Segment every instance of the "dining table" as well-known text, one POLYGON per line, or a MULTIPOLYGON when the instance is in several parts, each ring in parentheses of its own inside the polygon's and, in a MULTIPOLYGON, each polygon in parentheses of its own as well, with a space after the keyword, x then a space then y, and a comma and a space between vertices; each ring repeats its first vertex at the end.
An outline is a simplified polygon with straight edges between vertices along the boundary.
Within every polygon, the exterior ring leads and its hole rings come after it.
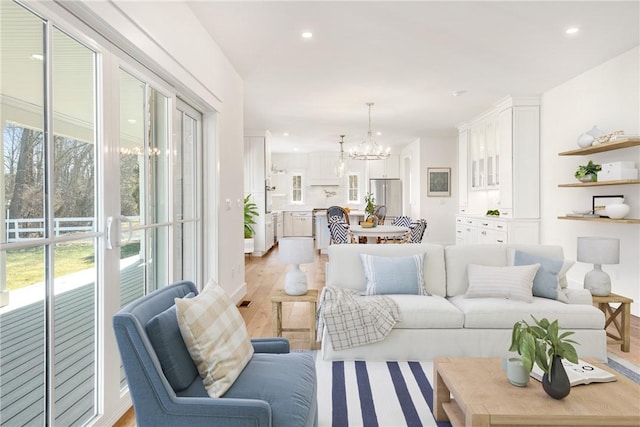
POLYGON ((376 244, 378 238, 395 238, 404 236, 404 235, 411 230, 407 227, 392 225, 378 225, 374 227, 364 227, 355 224, 350 226, 350 230, 355 237, 366 237, 368 244, 376 244))

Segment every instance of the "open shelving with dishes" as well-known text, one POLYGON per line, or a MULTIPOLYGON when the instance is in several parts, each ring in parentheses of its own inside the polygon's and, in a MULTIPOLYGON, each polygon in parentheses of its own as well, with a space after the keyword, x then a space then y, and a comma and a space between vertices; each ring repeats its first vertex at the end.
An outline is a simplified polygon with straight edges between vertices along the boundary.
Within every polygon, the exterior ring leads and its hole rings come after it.
MULTIPOLYGON (((604 143, 592 146, 563 152, 559 153, 560 156, 577 156, 600 153, 615 150, 633 147, 640 146, 640 138, 625 138, 612 142, 604 143)), ((628 179, 626 180, 600 181, 594 182, 586 182, 563 184, 559 184, 558 187, 588 187, 603 186, 640 184, 640 179, 628 179)), ((586 217, 558 216, 559 219, 585 221, 608 222, 635 224, 640 224, 640 219, 633 219, 629 218, 619 219, 614 219, 603 217, 586 217)))

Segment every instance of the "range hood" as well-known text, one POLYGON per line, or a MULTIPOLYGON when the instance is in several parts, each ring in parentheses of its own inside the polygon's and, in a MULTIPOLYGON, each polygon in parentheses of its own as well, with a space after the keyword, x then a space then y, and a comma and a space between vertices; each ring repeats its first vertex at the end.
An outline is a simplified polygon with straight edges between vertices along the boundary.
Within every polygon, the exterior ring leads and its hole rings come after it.
POLYGON ((340 178, 336 177, 316 177, 314 178, 310 178, 308 184, 311 186, 330 186, 334 187, 340 185, 340 178))

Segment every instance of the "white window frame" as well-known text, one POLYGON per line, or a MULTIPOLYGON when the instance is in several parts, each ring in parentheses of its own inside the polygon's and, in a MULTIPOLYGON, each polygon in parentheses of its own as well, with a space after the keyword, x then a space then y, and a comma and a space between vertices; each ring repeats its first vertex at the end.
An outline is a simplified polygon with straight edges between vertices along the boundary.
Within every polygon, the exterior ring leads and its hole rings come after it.
POLYGON ((301 170, 295 170, 291 172, 291 176, 289 180, 290 199, 290 203, 296 205, 300 205, 304 204, 304 187, 305 181, 304 172, 301 170), (300 189, 294 188, 294 178, 298 176, 300 177, 300 189), (295 200, 294 195, 294 191, 300 190, 300 200, 295 200))
POLYGON ((360 192, 361 194, 360 187, 361 183, 360 174, 355 172, 348 172, 346 175, 346 186, 345 184, 346 192, 346 198, 348 204, 361 204, 360 197, 360 192), (351 188, 351 179, 352 175, 356 177, 356 183, 355 188, 351 188), (351 191, 355 189, 356 193, 355 198, 351 198, 351 191))

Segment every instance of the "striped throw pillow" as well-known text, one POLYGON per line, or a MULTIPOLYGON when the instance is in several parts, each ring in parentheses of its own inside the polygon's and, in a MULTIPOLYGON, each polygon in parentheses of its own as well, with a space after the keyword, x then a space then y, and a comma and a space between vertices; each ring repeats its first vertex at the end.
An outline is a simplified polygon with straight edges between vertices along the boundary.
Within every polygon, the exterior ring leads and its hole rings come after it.
POLYGON ((202 379, 209 396, 215 398, 222 396, 234 382, 251 358, 254 351, 244 322, 237 308, 228 297, 223 288, 211 280, 199 295, 194 298, 188 299, 175 298, 178 322, 182 337, 202 379))
POLYGON ((533 298, 532 291, 533 281, 540 264, 535 264, 523 266, 506 267, 486 266, 470 264, 467 267, 469 285, 465 297, 468 298, 483 298, 487 297, 502 298, 532 302, 533 298))
POLYGON ((399 294, 430 295, 424 286, 423 264, 426 253, 421 253, 402 257, 377 256, 366 254, 360 254, 367 282, 367 286, 364 295, 399 294))

